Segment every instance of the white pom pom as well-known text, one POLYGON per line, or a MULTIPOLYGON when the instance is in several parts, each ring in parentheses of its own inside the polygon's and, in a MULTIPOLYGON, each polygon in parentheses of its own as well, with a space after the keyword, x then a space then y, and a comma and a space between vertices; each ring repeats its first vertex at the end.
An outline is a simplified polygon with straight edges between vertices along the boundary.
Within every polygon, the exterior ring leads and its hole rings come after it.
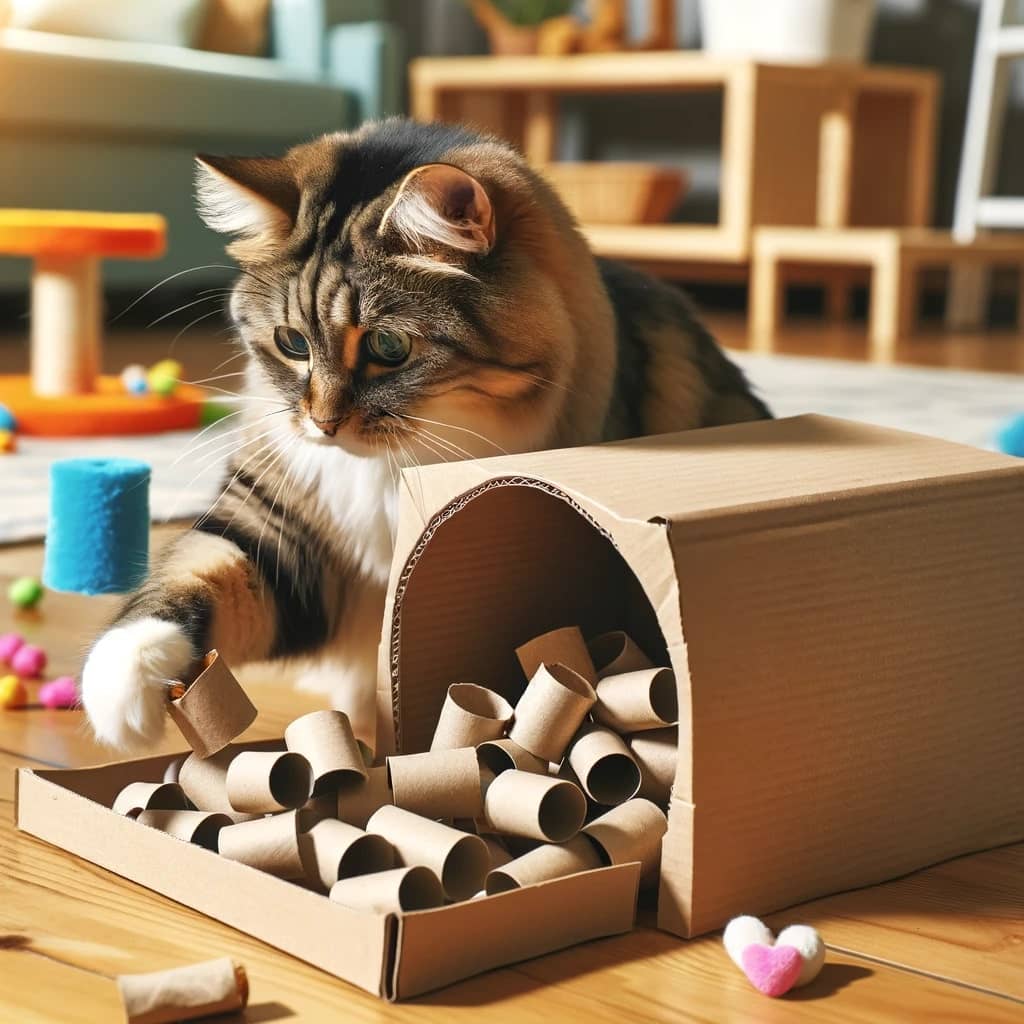
POLYGON ((741 916, 730 921, 723 932, 723 943, 727 953, 734 963, 742 970, 742 953, 744 949, 753 944, 759 944, 771 947, 775 943, 772 933, 764 923, 752 916, 741 916))
POLYGON ((819 973, 825 961, 826 950, 819 934, 813 927, 802 925, 793 925, 784 929, 777 938, 775 944, 796 948, 803 957, 804 965, 794 987, 801 987, 811 982, 819 973))

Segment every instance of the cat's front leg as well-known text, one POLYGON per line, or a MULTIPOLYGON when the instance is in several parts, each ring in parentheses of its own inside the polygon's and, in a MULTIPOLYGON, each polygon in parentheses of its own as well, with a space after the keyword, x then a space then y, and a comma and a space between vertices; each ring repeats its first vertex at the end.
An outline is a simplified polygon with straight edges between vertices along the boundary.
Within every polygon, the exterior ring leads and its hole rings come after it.
POLYGON ((182 678, 206 651, 216 647, 230 664, 264 658, 275 642, 275 599, 255 566, 240 548, 224 537, 192 529, 160 553, 151 578, 128 599, 109 630, 100 637, 89 654, 82 672, 82 702, 99 741, 126 750, 145 748, 160 737, 165 721, 167 680, 182 678))

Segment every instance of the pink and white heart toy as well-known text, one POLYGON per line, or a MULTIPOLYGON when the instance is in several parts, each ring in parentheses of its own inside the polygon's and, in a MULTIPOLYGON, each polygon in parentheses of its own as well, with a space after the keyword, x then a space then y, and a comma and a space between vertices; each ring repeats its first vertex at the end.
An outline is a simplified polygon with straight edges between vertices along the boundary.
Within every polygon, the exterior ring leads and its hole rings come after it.
POLYGON ((730 921, 723 934, 723 941, 727 954, 758 990, 767 996, 776 997, 783 995, 792 988, 807 985, 818 975, 825 961, 825 947, 817 931, 810 926, 794 925, 785 928, 776 938, 764 923, 752 916, 741 916, 730 921))

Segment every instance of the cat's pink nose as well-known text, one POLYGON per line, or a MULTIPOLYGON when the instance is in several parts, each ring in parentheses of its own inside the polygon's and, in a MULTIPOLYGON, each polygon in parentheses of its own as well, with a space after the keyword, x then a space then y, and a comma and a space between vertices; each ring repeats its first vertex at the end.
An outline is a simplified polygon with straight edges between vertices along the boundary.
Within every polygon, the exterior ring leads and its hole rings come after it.
POLYGON ((342 421, 340 417, 332 420, 321 420, 311 416, 315 425, 325 435, 333 437, 336 433, 339 426, 342 421))

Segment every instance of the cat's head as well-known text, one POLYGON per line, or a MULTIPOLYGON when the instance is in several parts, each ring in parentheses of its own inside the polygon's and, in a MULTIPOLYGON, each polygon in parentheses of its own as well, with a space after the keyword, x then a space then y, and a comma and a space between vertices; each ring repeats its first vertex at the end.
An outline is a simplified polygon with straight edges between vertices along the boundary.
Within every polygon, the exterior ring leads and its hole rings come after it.
POLYGON ((477 456, 544 445, 562 409, 576 358, 573 317, 561 292, 573 284, 572 260, 579 261, 580 243, 569 217, 550 191, 508 147, 461 130, 419 125, 396 119, 295 147, 282 158, 199 157, 198 164, 199 211, 209 226, 236 237, 228 248, 243 270, 232 295, 231 312, 250 355, 250 388, 287 402, 290 427, 309 443, 338 446, 358 455, 377 455, 412 444, 420 461, 448 460, 463 450, 477 456))

